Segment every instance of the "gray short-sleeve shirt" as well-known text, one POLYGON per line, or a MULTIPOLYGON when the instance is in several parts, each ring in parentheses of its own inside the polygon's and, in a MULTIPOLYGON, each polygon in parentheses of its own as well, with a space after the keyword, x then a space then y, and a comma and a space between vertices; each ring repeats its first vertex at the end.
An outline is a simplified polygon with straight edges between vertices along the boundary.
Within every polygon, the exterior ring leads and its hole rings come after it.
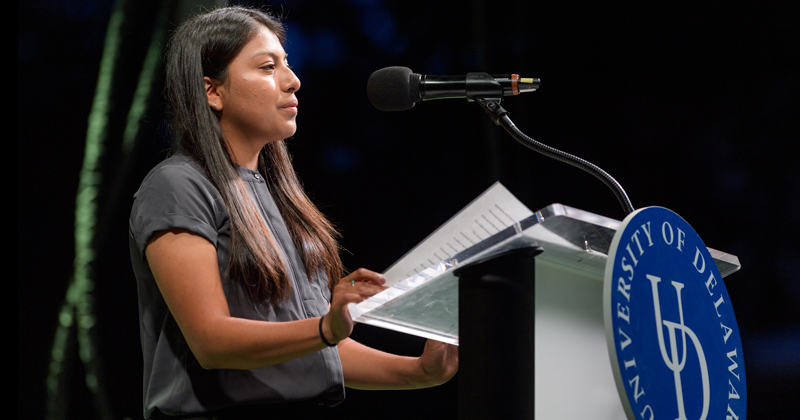
POLYGON ((276 322, 297 320, 324 315, 327 311, 330 295, 324 273, 309 278, 283 220, 263 178, 256 172, 240 167, 239 172, 286 260, 292 288, 290 299, 284 303, 254 302, 239 283, 226 277, 230 237, 230 223, 227 212, 217 191, 204 175, 197 164, 184 155, 178 154, 163 161, 148 174, 136 193, 129 222, 129 235, 131 260, 136 277, 139 301, 140 335, 144 361, 144 416, 148 419, 156 408, 168 415, 198 414, 230 406, 298 401, 316 399, 327 405, 334 405, 344 400, 344 383, 340 359, 336 348, 330 348, 274 366, 253 370, 207 370, 201 367, 189 349, 156 284, 145 257, 144 251, 154 232, 176 228, 188 230, 209 240, 217 249, 220 274, 231 316, 276 322))

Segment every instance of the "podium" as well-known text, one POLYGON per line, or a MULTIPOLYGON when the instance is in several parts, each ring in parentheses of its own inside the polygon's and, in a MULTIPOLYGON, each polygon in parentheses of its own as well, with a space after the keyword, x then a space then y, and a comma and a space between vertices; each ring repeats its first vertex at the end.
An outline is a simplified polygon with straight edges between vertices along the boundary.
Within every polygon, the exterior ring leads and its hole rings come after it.
MULTIPOLYGON (((635 209, 619 183, 594 164, 536 141, 518 129, 500 104, 502 97, 519 93, 514 81, 510 90, 488 73, 468 73, 458 93, 480 105, 491 119, 525 147, 594 175, 615 194, 627 215, 622 222, 556 203, 532 213, 497 183, 384 273, 390 289, 349 308, 355 321, 460 345, 459 419, 534 418, 574 419, 739 418, 746 415, 746 385, 740 336, 723 278, 741 268, 736 257, 707 247, 685 219, 661 207, 635 209)), ((421 95, 414 83, 421 76, 404 67, 391 67, 375 72, 370 78, 369 99, 379 109, 392 111, 409 109, 416 102, 437 97, 421 95), (393 89, 374 89, 386 85, 393 89)), ((539 89, 540 80, 528 78, 526 91, 539 89)))
MULTIPOLYGON (((458 377, 459 419, 527 418, 532 419, 620 419, 626 417, 609 359, 608 333, 603 311, 603 283, 609 248, 621 222, 561 204, 552 204, 439 261, 389 290, 351 311, 357 321, 459 345, 460 367, 458 377)), ((738 257, 708 248, 723 278, 740 269, 738 257)))

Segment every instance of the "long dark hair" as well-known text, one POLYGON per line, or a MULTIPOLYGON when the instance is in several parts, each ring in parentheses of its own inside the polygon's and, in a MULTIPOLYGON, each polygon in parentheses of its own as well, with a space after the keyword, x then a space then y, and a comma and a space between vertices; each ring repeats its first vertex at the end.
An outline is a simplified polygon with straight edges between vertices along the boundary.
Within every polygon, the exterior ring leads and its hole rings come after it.
MULTIPOLYGON (((267 12, 239 6, 218 9, 191 18, 177 28, 170 40, 167 48, 165 93, 175 138, 175 150, 181 150, 198 163, 218 190, 229 214, 231 225, 231 248, 227 272, 228 278, 242 282, 256 299, 277 302, 289 298, 290 288, 287 271, 274 238, 260 216, 228 152, 227 143, 219 123, 219 114, 210 108, 204 86, 204 76, 218 81, 226 79, 228 66, 262 25, 274 33, 283 44, 286 30, 278 19, 267 12)), ((304 262, 305 270, 309 277, 322 271, 328 275, 330 289, 344 273, 338 250, 336 230, 306 195, 292 165, 284 140, 268 143, 260 152, 258 169, 266 181, 286 223, 293 240, 304 262)))

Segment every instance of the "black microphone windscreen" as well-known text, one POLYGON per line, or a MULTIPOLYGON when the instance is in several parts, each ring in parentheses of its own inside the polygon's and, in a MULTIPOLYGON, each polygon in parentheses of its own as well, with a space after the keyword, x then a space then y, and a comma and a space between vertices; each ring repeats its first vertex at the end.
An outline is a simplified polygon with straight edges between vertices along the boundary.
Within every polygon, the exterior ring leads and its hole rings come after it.
POLYGON ((368 97, 373 106, 380 110, 387 111, 400 111, 407 110, 413 107, 415 103, 411 98, 410 87, 410 76, 412 73, 411 68, 396 66, 381 69, 374 72, 368 80, 367 89, 368 97))

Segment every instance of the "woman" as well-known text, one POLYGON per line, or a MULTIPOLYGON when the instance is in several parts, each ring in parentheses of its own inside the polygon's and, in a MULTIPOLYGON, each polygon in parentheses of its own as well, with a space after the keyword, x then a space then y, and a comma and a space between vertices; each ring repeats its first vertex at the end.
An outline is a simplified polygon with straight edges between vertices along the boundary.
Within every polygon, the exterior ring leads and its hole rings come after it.
POLYGON ((228 7, 192 18, 177 29, 168 45, 166 90, 176 142, 176 152, 150 172, 135 195, 130 221, 131 254, 139 292, 140 329, 144 359, 144 418, 245 418, 247 414, 274 415, 281 412, 297 413, 321 405, 335 405, 344 399, 344 386, 362 389, 413 389, 443 384, 457 372, 457 348, 429 340, 420 358, 402 357, 371 349, 348 338, 354 326, 346 304, 359 302, 384 289, 382 275, 362 268, 344 277, 333 228, 303 192, 293 170, 283 141, 295 133, 300 82, 287 64, 282 23, 266 13, 242 7, 228 7))

